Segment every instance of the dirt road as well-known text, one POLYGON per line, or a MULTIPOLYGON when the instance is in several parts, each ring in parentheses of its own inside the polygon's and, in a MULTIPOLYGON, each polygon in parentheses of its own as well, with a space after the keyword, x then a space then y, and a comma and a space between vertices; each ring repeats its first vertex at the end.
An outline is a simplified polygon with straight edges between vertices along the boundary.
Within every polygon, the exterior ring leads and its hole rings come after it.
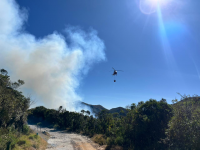
POLYGON ((105 146, 100 146, 92 141, 88 138, 85 136, 79 135, 79 134, 64 132, 66 131, 58 131, 53 129, 47 128, 41 128, 41 129, 41 133, 39 129, 37 132, 37 129, 35 125, 29 125, 31 129, 35 130, 40 136, 48 142, 48 146, 46 150, 105 150, 105 146), (43 131, 45 131, 49 133, 50 134, 50 138, 48 139, 42 132, 43 131))

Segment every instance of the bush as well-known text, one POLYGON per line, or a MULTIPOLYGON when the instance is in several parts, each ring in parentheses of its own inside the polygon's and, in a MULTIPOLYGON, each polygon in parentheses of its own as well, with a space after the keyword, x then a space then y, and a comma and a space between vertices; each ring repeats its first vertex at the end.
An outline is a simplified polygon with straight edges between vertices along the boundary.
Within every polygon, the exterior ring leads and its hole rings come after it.
POLYGON ((114 145, 115 143, 115 138, 113 137, 107 137, 106 143, 108 144, 106 145, 114 145))
POLYGON ((0 150, 2 149, 2 150, 6 149, 10 149, 14 148, 16 143, 17 143, 17 137, 18 139, 16 132, 17 134, 17 132, 13 130, 12 132, 11 128, 9 129, 5 129, 1 128, 0 131, 0 150))
POLYGON ((187 98, 189 97, 183 97, 184 101, 174 104, 174 115, 172 119, 170 121, 168 125, 169 128, 166 130, 165 135, 166 133, 166 138, 162 140, 164 144, 165 144, 172 149, 190 149, 194 150, 199 149, 200 145, 200 119, 199 121, 200 115, 200 108, 199 110, 200 101, 199 97, 187 98))
POLYGON ((29 135, 30 133, 30 127, 28 125, 24 125, 23 128, 23 134, 29 135))
POLYGON ((59 129, 60 128, 58 124, 56 124, 52 127, 55 129, 59 129))
POLYGON ((37 149, 39 148, 39 144, 33 144, 33 146, 36 150, 37 149))
POLYGON ((118 145, 122 145, 123 143, 123 137, 118 136, 115 140, 115 144, 118 145))
POLYGON ((33 138, 38 139, 38 135, 37 134, 33 136, 35 137, 33 138))
POLYGON ((21 140, 16 143, 20 146, 26 144, 26 141, 25 140, 21 140))
POLYGON ((101 145, 105 145, 106 144, 106 140, 104 136, 101 134, 97 135, 96 135, 92 138, 94 142, 95 142, 101 145))
POLYGON ((29 139, 33 140, 34 138, 34 136, 29 136, 29 139))

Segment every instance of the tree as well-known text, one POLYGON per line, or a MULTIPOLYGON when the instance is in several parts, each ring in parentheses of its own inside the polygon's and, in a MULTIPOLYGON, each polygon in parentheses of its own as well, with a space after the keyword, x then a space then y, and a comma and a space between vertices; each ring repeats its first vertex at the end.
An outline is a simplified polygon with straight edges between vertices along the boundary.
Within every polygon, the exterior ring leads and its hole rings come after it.
POLYGON ((58 109, 59 114, 61 112, 63 107, 61 105, 58 109))
POLYGON ((90 115, 90 111, 88 110, 85 112, 89 115, 90 115))
POLYGON ((8 72, 4 69, 1 69, 0 71, 2 75, 7 76, 8 72))
POLYGON ((25 83, 24 82, 23 80, 18 80, 17 82, 13 82, 11 81, 7 71, 5 69, 1 69, 0 72, 0 144, 0 149, 10 149, 11 147, 12 142, 17 140, 15 139, 19 137, 16 135, 17 129, 20 136, 20 133, 27 133, 27 129, 29 128, 26 128, 25 124, 27 120, 27 115, 28 115, 27 111, 30 105, 31 101, 29 97, 25 97, 22 93, 16 89, 25 83))
POLYGON ((163 98, 159 101, 161 102, 165 102, 166 103, 167 102, 166 99, 163 98))
POLYGON ((23 130, 23 124, 26 122, 27 118, 27 109, 29 108, 30 104, 30 99, 29 97, 27 98, 22 95, 22 92, 17 91, 16 89, 25 83, 24 82, 23 80, 18 80, 18 82, 11 82, 9 76, 7 76, 8 72, 4 69, 1 69, 0 79, 0 127, 4 127, 7 128, 12 125, 15 125, 15 128, 18 128, 19 130, 23 130))
POLYGON ((192 97, 190 98, 186 96, 182 96, 182 101, 174 100, 177 102, 173 105, 174 109, 174 115, 172 119, 170 121, 168 125, 169 128, 166 131, 166 135, 167 137, 162 140, 170 149, 180 149, 184 150, 193 149, 199 149, 200 145, 200 107, 199 109, 200 103, 200 97, 192 97))
POLYGON ((150 149, 148 150, 156 149, 160 149, 158 142, 159 142, 160 138, 166 137, 165 136, 165 130, 167 127, 167 125, 173 114, 172 111, 172 107, 168 104, 164 102, 159 102, 153 99, 150 99, 150 100, 144 103, 139 103, 139 107, 138 105, 136 111, 134 111, 134 118, 132 126, 133 126, 131 134, 132 134, 131 137, 134 147, 139 150, 142 149, 150 149))
POLYGON ((134 103, 132 103, 131 106, 131 110, 134 110, 136 108, 136 104, 134 103))
POLYGON ((81 113, 84 114, 85 112, 85 110, 81 110, 81 113))

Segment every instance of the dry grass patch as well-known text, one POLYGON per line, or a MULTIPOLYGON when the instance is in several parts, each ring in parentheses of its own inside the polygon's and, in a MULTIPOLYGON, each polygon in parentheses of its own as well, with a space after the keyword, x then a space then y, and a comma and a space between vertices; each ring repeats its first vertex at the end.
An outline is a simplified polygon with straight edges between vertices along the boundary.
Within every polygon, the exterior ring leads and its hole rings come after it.
POLYGON ((37 150, 35 149, 40 150, 45 150, 47 146, 47 142, 44 140, 39 136, 34 133, 32 133, 28 135, 24 135, 19 138, 17 144, 16 143, 13 149, 14 150, 37 150))
POLYGON ((95 134, 92 138, 92 140, 96 143, 100 144, 101 145, 106 145, 106 137, 104 135, 100 134, 95 134))

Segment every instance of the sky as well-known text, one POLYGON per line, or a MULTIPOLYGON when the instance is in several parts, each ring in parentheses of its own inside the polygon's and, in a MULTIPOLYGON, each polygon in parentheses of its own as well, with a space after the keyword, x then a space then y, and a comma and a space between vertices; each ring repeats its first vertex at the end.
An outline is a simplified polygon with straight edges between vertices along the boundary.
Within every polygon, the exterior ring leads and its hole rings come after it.
MULTIPOLYGON (((57 107, 55 99, 62 99, 60 104, 66 103, 70 106, 74 101, 70 99, 80 100, 93 105, 101 105, 108 109, 119 107, 124 107, 130 104, 149 100, 150 98, 158 100, 165 98, 169 104, 172 99, 181 98, 177 93, 189 95, 200 94, 200 40, 200 23, 199 10, 200 2, 196 0, 100 0, 29 0, 8 0, 13 4, 4 4, 7 6, 0 16, 0 22, 7 21, 2 16, 8 15, 13 10, 20 12, 18 16, 12 15, 17 24, 10 27, 15 28, 19 25, 20 32, 16 29, 17 36, 20 33, 20 37, 16 38, 15 31, 12 31, 12 38, 15 43, 20 43, 19 50, 27 60, 18 64, 18 60, 14 59, 17 54, 4 42, 0 43, 0 48, 11 49, 4 52, 0 53, 6 59, 2 61, 0 67, 8 70, 10 74, 17 78, 24 80, 27 84, 25 92, 31 94, 32 98, 37 100, 36 105, 42 105, 52 107, 57 107), (39 64, 31 69, 36 74, 45 68, 45 75, 41 81, 37 78, 27 73, 26 66, 34 64, 38 60, 39 64), (124 70, 115 77, 112 76, 113 71, 112 67, 118 70, 124 70), (13 68, 13 64, 17 68, 22 68, 25 75, 13 68), (54 52, 50 52, 52 45, 55 46, 54 52), (52 105, 48 105, 48 99, 51 99, 52 105), (53 85, 56 85, 50 90, 45 90, 53 85), (53 75, 49 78, 44 78, 49 74, 53 75), (44 64, 47 64, 41 69, 37 69, 44 64), (24 51, 29 46, 29 52, 24 51), (38 85, 33 85, 29 82, 33 82, 38 85), (9 66, 7 62, 13 61, 9 66), (27 44, 22 44, 24 40, 27 44), (34 53, 34 57, 29 57, 34 53), (37 48, 46 50, 37 50, 37 48)), ((8 44, 11 32, 9 28, 9 34, 5 32, 5 40, 8 44)), ((2 40, 1 31, 5 30, 0 29, 0 37, 2 40)))

